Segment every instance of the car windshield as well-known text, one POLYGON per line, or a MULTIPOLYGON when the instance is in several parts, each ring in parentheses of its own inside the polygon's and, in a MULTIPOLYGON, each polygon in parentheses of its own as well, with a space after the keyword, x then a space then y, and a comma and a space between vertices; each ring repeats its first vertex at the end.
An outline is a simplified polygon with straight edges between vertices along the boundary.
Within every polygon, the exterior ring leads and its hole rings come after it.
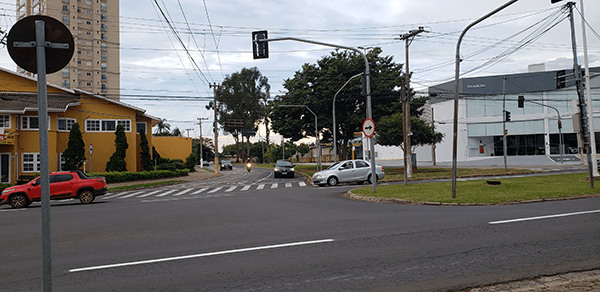
POLYGON ((231 164, 231 162, 227 160, 223 160, 222 163, 223 164, 231 164))
POLYGON ((335 168, 343 162, 338 162, 328 167, 327 169, 331 169, 335 168))
POLYGON ((278 160, 276 163, 277 166, 290 167, 294 166, 293 165, 290 161, 282 160, 278 160))

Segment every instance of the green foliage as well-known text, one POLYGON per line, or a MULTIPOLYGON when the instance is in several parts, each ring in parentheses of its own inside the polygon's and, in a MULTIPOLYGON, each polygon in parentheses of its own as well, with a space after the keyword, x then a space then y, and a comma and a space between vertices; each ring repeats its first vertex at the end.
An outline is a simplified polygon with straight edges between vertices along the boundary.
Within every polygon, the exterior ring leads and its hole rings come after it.
POLYGON ((107 183, 126 182, 130 181, 143 180, 157 179, 166 178, 172 177, 185 176, 189 173, 189 169, 179 169, 175 170, 160 170, 137 172, 114 172, 94 173, 93 176, 101 176, 106 178, 107 183))
POLYGON ((198 158, 196 154, 195 153, 191 153, 187 158, 184 166, 190 170, 190 172, 195 172, 195 167, 197 163, 198 165, 198 158))
POLYGON ((156 168, 158 170, 169 170, 186 169, 186 164, 180 159, 176 159, 160 158, 158 162, 158 164, 156 168))
POLYGON ((83 163, 86 159, 85 154, 85 144, 82 138, 82 135, 78 123, 74 123, 70 131, 69 135, 69 139, 68 143, 67 148, 63 153, 63 157, 65 158, 65 164, 63 170, 76 170, 80 168, 83 163))
POLYGON ((192 142, 192 152, 196 153, 199 158, 200 156, 200 147, 202 152, 203 152, 201 157, 206 161, 214 160, 214 145, 211 138, 203 137, 202 138, 202 146, 201 148, 200 146, 200 140, 198 139, 193 139, 192 142))
MULTIPOLYGON (((283 152, 280 144, 271 144, 265 152, 265 159, 270 162, 274 162, 279 159, 283 159, 283 152)), ((286 142, 285 145, 285 158, 288 159, 295 154, 296 154, 297 150, 297 146, 291 142, 286 142)))
POLYGON ((309 145, 305 144, 306 143, 301 143, 298 147, 298 152, 303 156, 310 152, 310 148, 309 145))
POLYGON ((141 157, 141 161, 142 169, 146 171, 149 171, 154 169, 152 158, 151 159, 148 143, 144 129, 141 129, 139 135, 140 133, 141 138, 140 139, 141 157))
MULTIPOLYGON (((377 143, 381 145, 394 146, 403 145, 403 122, 404 118, 402 113, 395 113, 381 118, 377 127, 376 138, 377 136, 377 143)), ((435 128, 417 117, 411 116, 411 129, 412 133, 411 140, 411 144, 413 147, 426 145, 427 144, 433 144, 440 143, 444 137, 443 133, 435 132, 435 128)))
POLYGON ((126 151, 129 147, 128 145, 127 138, 125 134, 124 129, 121 125, 118 125, 115 132, 115 151, 108 161, 106 166, 105 171, 127 171, 127 168, 125 159, 126 155, 126 151))

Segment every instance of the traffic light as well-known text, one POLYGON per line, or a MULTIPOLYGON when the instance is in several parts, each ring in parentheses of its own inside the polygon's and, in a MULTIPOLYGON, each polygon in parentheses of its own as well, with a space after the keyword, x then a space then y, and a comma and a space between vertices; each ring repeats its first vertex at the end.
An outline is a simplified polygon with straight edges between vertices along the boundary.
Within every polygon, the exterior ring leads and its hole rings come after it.
POLYGON ((558 128, 561 129, 562 129, 562 122, 560 119, 558 122, 558 128))
POLYGON ((563 1, 561 0, 551 0, 551 4, 554 4, 563 1))
POLYGON ((556 89, 558 89, 565 88, 566 82, 566 70, 560 70, 556 72, 556 89))
POLYGON ((505 120, 506 122, 511 121, 511 112, 507 111, 505 111, 505 120))
POLYGON ((524 96, 518 96, 518 108, 524 108, 524 96))
POLYGON ((258 31, 252 32, 253 53, 253 57, 254 59, 258 59, 269 58, 268 41, 257 41, 260 40, 264 40, 268 39, 268 34, 266 30, 264 31, 258 31))

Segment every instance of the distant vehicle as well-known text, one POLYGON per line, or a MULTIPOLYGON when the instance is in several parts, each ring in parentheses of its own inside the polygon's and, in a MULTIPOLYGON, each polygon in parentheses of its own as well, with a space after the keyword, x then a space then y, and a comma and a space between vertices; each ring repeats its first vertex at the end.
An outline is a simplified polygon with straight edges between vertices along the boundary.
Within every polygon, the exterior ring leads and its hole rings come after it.
POLYGON ((231 161, 227 160, 222 160, 220 164, 220 170, 224 170, 229 169, 227 170, 232 170, 232 165, 231 161))
POLYGON ((295 175, 294 168, 295 165, 291 162, 287 160, 279 159, 281 160, 277 160, 274 166, 274 176, 275 178, 282 177, 282 176, 294 178, 295 175))
POLYGON ((250 160, 248 160, 246 164, 246 168, 248 172, 250 172, 252 168, 252 164, 250 160))
POLYGON ((205 160, 203 160, 202 165, 204 167, 209 167, 210 165, 209 161, 205 160))
MULTIPOLYGON (((345 160, 332 165, 326 169, 315 173, 312 177, 313 182, 319 186, 323 186, 327 185, 334 186, 340 183, 355 182, 362 185, 365 182, 372 183, 371 167, 369 162, 361 160, 345 160)), ((385 175, 384 170, 382 166, 376 165, 376 180, 383 179, 385 175)))
MULTIPOLYGON (((54 200, 75 198, 80 200, 81 204, 88 204, 93 202, 95 197, 103 195, 107 193, 106 181, 104 177, 89 177, 84 173, 80 171, 75 171, 71 172, 57 172, 51 173, 49 177, 50 193, 50 199, 54 200)), ((3 190, 0 196, 0 205, 7 204, 14 208, 24 208, 29 206, 32 202, 41 200, 41 195, 40 176, 26 184, 10 187, 3 190)))

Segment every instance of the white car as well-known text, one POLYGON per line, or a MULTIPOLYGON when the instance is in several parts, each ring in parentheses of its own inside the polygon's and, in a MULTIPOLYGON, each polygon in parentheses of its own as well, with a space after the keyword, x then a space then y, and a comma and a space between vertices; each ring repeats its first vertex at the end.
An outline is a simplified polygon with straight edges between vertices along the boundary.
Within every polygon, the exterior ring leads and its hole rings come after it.
MULTIPOLYGON (((372 183, 371 167, 369 162, 362 160, 345 160, 332 165, 325 170, 319 171, 312 176, 312 181, 319 186, 323 186, 327 185, 334 186, 340 183, 354 182, 361 184, 365 182, 372 183)), ((376 180, 383 179, 385 175, 383 167, 379 165, 376 165, 376 180)))

